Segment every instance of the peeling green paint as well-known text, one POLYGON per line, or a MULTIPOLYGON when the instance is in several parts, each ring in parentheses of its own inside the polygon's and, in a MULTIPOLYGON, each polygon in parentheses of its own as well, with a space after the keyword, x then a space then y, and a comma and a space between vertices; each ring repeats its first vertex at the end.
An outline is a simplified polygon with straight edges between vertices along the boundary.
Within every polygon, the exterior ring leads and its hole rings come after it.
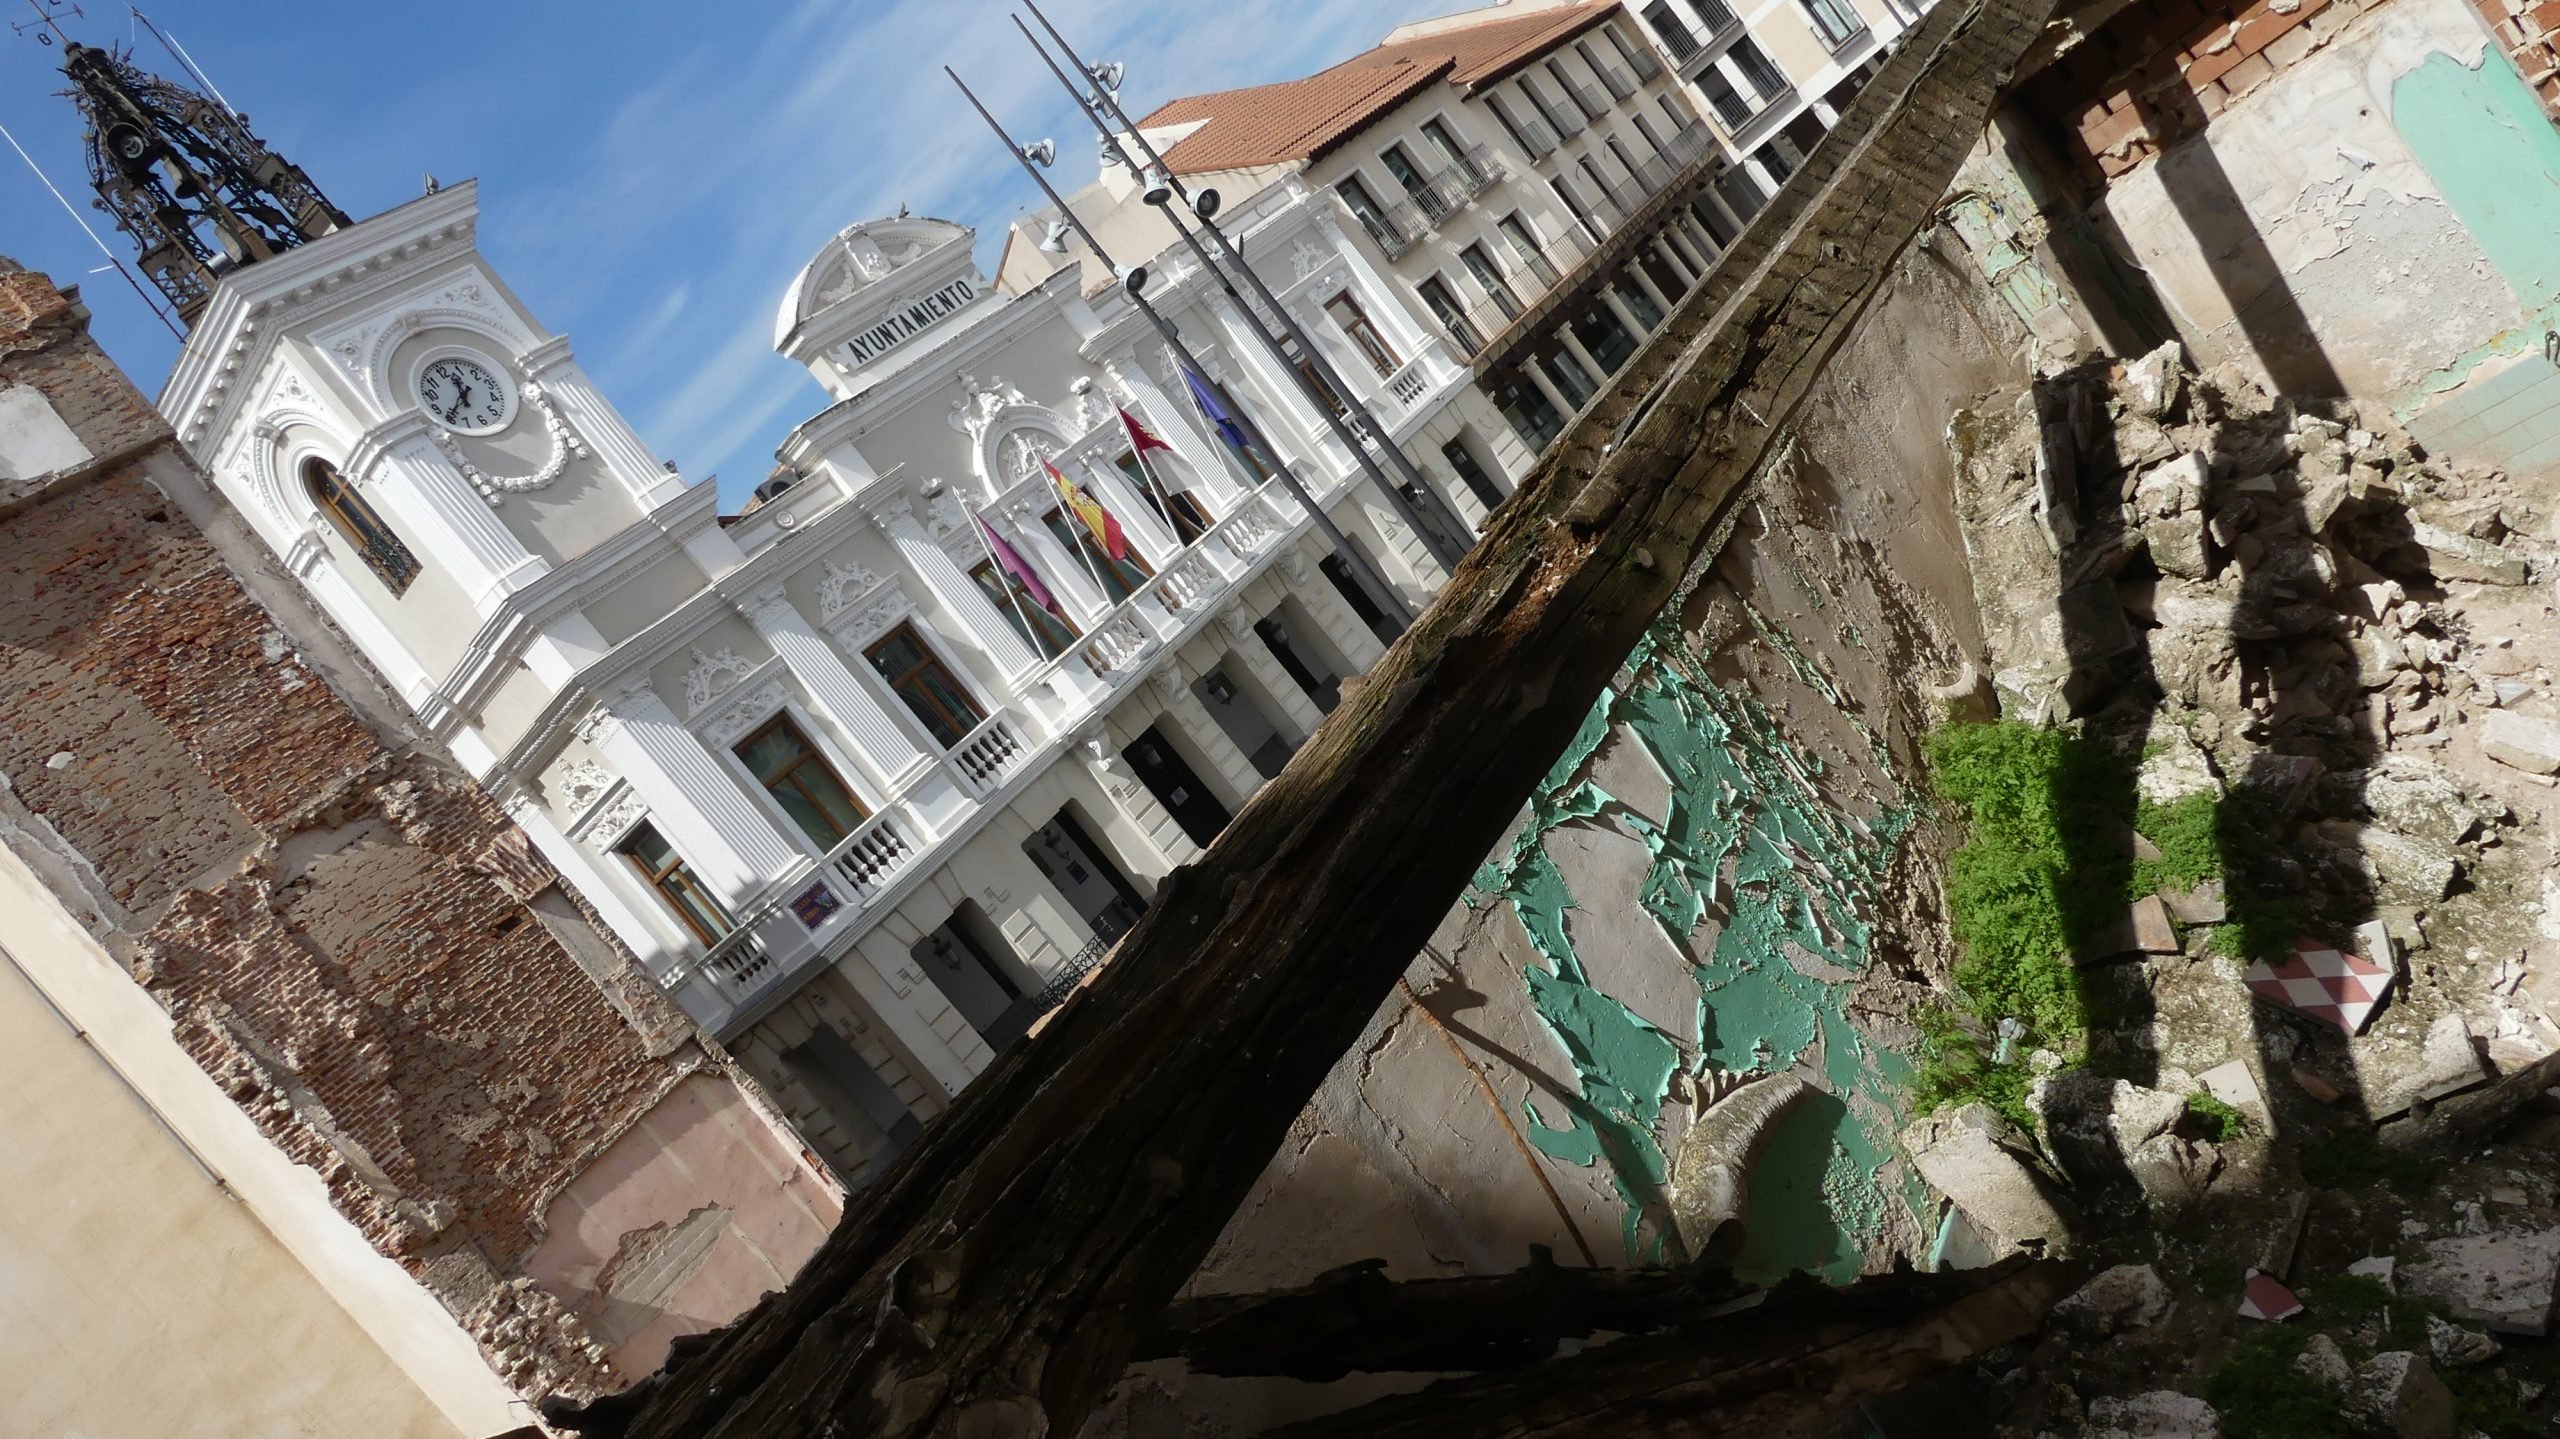
POLYGON ((2396 79, 2392 88, 2392 121, 2459 219, 2528 312, 2560 299, 2560 257, 2555 257, 2550 237, 2560 232, 2560 138, 2519 73, 2504 57, 2485 49, 2476 68, 2438 51, 2396 79))
MULTIPOLYGON (((1822 764, 1787 741, 1770 713, 1752 697, 1717 686, 1688 651, 1676 621, 1665 619, 1630 655, 1622 682, 1597 704, 1539 788, 1509 850, 1478 872, 1480 897, 1508 901, 1551 970, 1530 970, 1530 1000, 1572 1057, 1583 1093, 1560 1123, 1530 1105, 1533 1143, 1567 1163, 1607 1163, 1624 1204, 1624 1240, 1630 1260, 1662 1259, 1673 1243, 1663 1191, 1669 1165, 1658 1134, 1663 1102, 1685 1046, 1718 1070, 1780 1070, 1802 1063, 1818 1071, 1828 1093, 1773 1131, 1753 1179, 1749 1238, 1739 1266, 1748 1278, 1773 1279, 1796 1267, 1852 1279, 1887 1217, 1884 1180, 1911 1067, 1868 1042, 1846 1016, 1846 998, 1873 942, 1867 913, 1913 811, 1898 796, 1875 823, 1861 822, 1822 789, 1822 764), (1681 950, 1698 957, 1697 933, 1712 915, 1720 925, 1693 972, 1699 991, 1694 1034, 1670 1037, 1594 986, 1564 921, 1575 902, 1544 845, 1551 831, 1606 814, 1643 843, 1651 859, 1639 901, 1681 950), (1615 724, 1641 743, 1671 781, 1668 812, 1659 824, 1628 811, 1584 774, 1615 724)), ((1783 634, 1755 612, 1754 626, 1808 687, 1838 704, 1838 690, 1783 634)), ((1902 1198, 1915 1209, 1926 1200, 1904 1175, 1902 1198)))

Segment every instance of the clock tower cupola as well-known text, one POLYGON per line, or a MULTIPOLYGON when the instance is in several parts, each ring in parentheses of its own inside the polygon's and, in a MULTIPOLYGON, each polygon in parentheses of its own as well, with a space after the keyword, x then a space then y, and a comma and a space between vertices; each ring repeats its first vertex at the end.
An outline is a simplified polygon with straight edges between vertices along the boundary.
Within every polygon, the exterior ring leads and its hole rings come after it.
POLYGON ((86 152, 90 179, 102 205, 135 244, 143 272, 171 301, 181 322, 193 327, 222 276, 318 238, 351 223, 301 169, 274 153, 248 129, 246 119, 215 98, 143 71, 111 50, 72 43, 63 69, 75 87, 69 93, 87 118, 86 152))

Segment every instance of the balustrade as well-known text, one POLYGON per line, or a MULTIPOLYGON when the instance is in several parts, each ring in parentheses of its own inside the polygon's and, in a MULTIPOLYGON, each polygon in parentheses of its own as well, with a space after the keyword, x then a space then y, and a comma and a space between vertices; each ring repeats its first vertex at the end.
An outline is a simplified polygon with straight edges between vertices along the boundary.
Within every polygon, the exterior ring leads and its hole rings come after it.
POLYGON ((949 757, 967 789, 982 797, 995 791, 1027 755, 1028 749, 1007 716, 999 712, 985 720, 953 747, 949 757))

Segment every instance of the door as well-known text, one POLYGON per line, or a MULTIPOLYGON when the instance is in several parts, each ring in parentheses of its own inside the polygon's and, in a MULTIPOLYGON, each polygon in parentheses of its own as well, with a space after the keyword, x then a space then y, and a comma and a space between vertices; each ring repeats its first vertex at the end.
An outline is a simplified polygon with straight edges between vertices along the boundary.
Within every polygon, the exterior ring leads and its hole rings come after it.
POLYGON ((1195 843, 1204 847, 1210 845, 1231 819, 1230 813, 1156 727, 1150 727, 1123 749, 1123 755, 1141 781, 1195 843))
POLYGON ((1063 808, 1021 844, 1023 853, 1103 944, 1114 942, 1132 928, 1146 907, 1134 887, 1070 811, 1063 808))

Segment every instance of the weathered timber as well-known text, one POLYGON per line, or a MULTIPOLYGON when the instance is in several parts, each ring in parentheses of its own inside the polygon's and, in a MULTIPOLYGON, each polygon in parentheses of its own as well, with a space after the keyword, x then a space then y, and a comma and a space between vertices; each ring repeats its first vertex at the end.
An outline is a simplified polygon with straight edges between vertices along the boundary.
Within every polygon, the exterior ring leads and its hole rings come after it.
POLYGON ((1233 1376, 1280 1376, 1321 1383, 1355 1372, 1467 1372, 1525 1363, 1550 1356, 1560 1338, 1587 1338, 1602 1331, 1636 1335, 1705 1318, 1755 1291, 1722 1269, 1624 1270, 1560 1267, 1541 1245, 1526 1268, 1507 1274, 1393 1282, 1375 1260, 1330 1271, 1310 1284, 1283 1291, 1198 1297, 1173 1303, 1131 1359, 1180 1358, 1191 1372, 1233 1376))
POLYGON ((1331 1065, 1354 1040, 1680 580, 1715 516, 1755 467, 1942 193, 2052 0, 1946 0, 1924 19, 1752 230, 1503 507, 1437 601, 1198 862, 1175 871, 1099 978, 974 1084, 879 1183, 793 1283, 626 1401, 568 1417, 590 1433, 685 1439, 1073 1434, 1212 1244, 1331 1065), (1656 398, 1613 449, 1612 434, 1648 393, 1656 398))
POLYGON ((1616 1341, 1565 1358, 1443 1383, 1270 1432, 1265 1439, 1703 1439, 1807 1433, 1849 1406, 1898 1391, 1939 1371, 2031 1334, 2079 1275, 2054 1261, 2014 1261, 1994 1269, 1947 1275, 1895 1275, 1836 1292, 1806 1281, 1773 1291, 1765 1304, 1703 1327, 1616 1341))

